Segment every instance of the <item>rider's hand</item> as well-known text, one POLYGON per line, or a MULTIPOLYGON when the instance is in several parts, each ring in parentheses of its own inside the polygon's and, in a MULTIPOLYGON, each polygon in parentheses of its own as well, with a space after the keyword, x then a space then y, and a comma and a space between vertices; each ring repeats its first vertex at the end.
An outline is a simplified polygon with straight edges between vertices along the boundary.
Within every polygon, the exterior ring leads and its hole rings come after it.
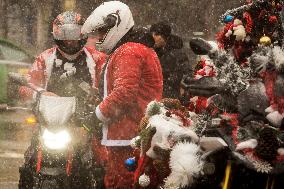
POLYGON ((81 126, 85 128, 86 130, 90 131, 96 135, 96 138, 97 136, 100 140, 102 137, 102 123, 97 117, 95 113, 92 113, 85 117, 84 118, 81 122, 81 126))
POLYGON ((95 113, 93 113, 88 115, 84 118, 84 119, 82 123, 88 126, 93 128, 99 126, 97 125, 101 122, 97 117, 95 113))
POLYGON ((89 94, 87 102, 92 105, 94 105, 94 107, 98 106, 99 104, 102 100, 100 97, 100 96, 99 92, 97 88, 93 88, 90 90, 90 94, 89 94))

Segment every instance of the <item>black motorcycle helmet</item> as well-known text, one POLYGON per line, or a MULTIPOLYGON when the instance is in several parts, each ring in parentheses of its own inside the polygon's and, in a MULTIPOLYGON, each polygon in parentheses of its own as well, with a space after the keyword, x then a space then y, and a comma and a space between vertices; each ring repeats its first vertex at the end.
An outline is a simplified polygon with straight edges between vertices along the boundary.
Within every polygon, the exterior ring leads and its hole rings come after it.
POLYGON ((71 55, 75 54, 81 50, 83 48, 87 41, 87 36, 81 34, 81 28, 84 22, 84 21, 81 15, 77 13, 71 11, 67 11, 62 13, 57 16, 53 23, 53 34, 54 40, 59 49, 65 53, 71 55))

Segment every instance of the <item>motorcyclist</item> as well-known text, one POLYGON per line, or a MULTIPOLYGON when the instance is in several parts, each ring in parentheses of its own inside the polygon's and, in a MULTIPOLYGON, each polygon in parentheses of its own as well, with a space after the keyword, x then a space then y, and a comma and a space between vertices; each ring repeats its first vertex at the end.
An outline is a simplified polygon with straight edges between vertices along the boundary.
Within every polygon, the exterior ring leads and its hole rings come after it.
MULTIPOLYGON (((38 56, 28 74, 29 82, 42 92, 43 95, 75 96, 68 89, 63 84, 72 83, 73 79, 78 79, 82 82, 85 82, 94 87, 98 86, 99 73, 102 65, 105 59, 105 55, 91 47, 84 47, 87 41, 87 36, 82 35, 80 30, 84 22, 80 14, 68 11, 57 16, 53 23, 53 35, 56 46, 46 50, 38 56)), ((34 95, 34 91, 31 89, 26 87, 22 87, 19 89, 20 95, 24 98, 29 99, 34 95)), ((73 93, 77 93, 73 89, 73 93)))
MULTIPOLYGON (((20 95, 24 100, 35 99, 38 95, 38 94, 50 96, 73 96, 77 97, 79 104, 83 104, 86 91, 91 88, 96 89, 98 85, 98 81, 100 77, 100 70, 105 61, 105 54, 98 51, 91 47, 85 47, 87 40, 87 36, 81 34, 81 28, 84 22, 84 21, 81 15, 75 12, 69 11, 59 14, 53 22, 52 28, 54 41, 56 45, 52 48, 46 50, 39 55, 36 59, 28 73, 28 82, 40 92, 35 92, 30 88, 23 86, 19 88, 20 95)), ((33 183, 29 179, 33 160, 34 150, 35 152, 33 141, 25 154, 25 164, 20 170, 20 181, 19 188, 31 188, 29 184, 33 183)))
POLYGON ((145 108, 150 101, 161 98, 162 94, 162 72, 158 57, 153 49, 149 48, 148 42, 152 41, 151 45, 153 45, 153 39, 151 35, 142 36, 137 34, 133 28, 134 22, 131 11, 127 5, 118 1, 109 1, 104 3, 95 9, 86 21, 81 32, 97 35, 99 40, 97 44, 102 51, 109 53, 109 59, 106 65, 103 69, 102 75, 104 78, 99 88, 104 97, 103 101, 96 107, 96 118, 104 122, 102 145, 106 146, 107 150, 107 158, 105 184, 105 188, 131 188, 133 181, 133 174, 129 172, 124 166, 124 161, 132 156, 132 150, 130 146, 130 140, 138 134, 138 125, 144 113, 145 108))

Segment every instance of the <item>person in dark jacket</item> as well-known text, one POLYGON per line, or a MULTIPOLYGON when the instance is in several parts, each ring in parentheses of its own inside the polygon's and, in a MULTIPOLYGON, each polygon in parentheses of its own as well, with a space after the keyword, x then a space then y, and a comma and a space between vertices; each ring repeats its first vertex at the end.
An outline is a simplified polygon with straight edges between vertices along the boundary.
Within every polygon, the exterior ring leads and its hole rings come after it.
POLYGON ((162 67, 163 77, 163 98, 174 98, 179 99, 185 103, 182 99, 182 93, 180 90, 180 85, 181 81, 186 75, 190 75, 192 73, 192 69, 189 62, 188 58, 183 48, 183 42, 181 38, 177 36, 171 34, 171 27, 167 24, 163 22, 158 23, 154 24, 150 27, 150 31, 155 41, 154 48, 159 58, 162 67))

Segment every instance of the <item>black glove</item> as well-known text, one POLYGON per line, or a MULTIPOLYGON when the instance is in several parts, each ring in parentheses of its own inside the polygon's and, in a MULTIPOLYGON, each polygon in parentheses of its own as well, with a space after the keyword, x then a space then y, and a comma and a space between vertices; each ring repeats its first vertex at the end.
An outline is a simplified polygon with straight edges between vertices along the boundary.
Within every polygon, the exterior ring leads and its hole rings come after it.
POLYGON ((98 124, 99 126, 100 121, 97 117, 95 113, 93 111, 92 113, 88 112, 81 112, 83 111, 76 113, 75 114, 73 118, 73 122, 77 125, 76 126, 80 127, 84 127, 88 130, 93 130, 93 128, 97 127, 98 124))
POLYGON ((100 121, 97 117, 95 113, 91 113, 89 114, 84 116, 81 120, 81 126, 83 126, 91 129, 96 127, 100 122, 100 121))
POLYGON ((90 114, 86 116, 85 117, 82 121, 81 124, 82 128, 83 127, 87 130, 91 132, 96 135, 99 139, 102 139, 102 128, 103 124, 98 118, 95 113, 95 112, 90 114))

